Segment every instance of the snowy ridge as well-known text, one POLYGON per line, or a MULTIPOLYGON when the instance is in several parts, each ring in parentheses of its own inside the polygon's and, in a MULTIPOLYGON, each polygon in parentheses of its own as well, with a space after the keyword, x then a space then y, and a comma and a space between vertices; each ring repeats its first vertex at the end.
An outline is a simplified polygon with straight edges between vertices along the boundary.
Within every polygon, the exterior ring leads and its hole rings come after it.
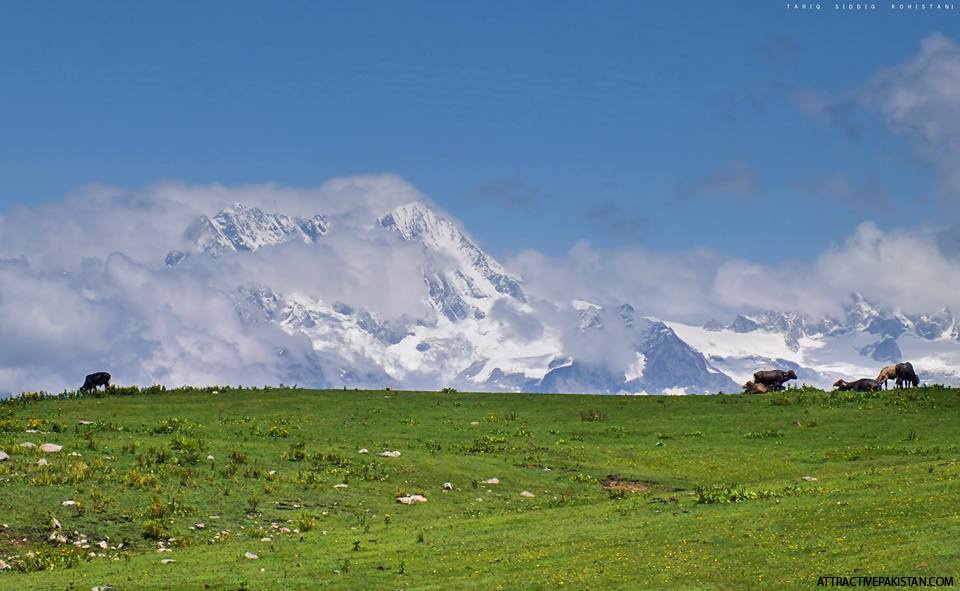
MULTIPOLYGON (((223 209, 211 218, 203 215, 187 228, 184 238, 196 252, 201 252, 216 258, 229 251, 255 251, 262 247, 297 240, 307 243, 312 243, 329 231, 329 224, 326 216, 318 215, 310 218, 290 217, 284 214, 271 214, 254 207, 248 207, 236 202, 233 206, 223 209)), ((174 250, 168 254, 166 260, 168 266, 177 266, 189 253, 174 250)))

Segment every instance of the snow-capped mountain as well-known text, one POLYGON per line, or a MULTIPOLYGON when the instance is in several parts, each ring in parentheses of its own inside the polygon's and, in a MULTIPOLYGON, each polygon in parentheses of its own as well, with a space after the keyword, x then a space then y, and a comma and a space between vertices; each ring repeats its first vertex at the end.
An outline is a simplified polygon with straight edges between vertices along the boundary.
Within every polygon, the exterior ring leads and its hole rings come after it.
POLYGON ((812 318, 799 312, 763 311, 739 314, 726 324, 716 320, 697 326, 638 315, 644 302, 595 302, 579 299, 562 302, 531 300, 525 292, 523 281, 482 250, 457 224, 423 203, 412 202, 371 217, 364 228, 342 226, 322 213, 306 219, 235 204, 211 216, 200 216, 183 232, 183 249, 169 252, 166 265, 176 268, 188 256, 202 257, 213 266, 229 251, 232 266, 294 241, 322 250, 336 232, 365 232, 416 257, 418 271, 400 279, 423 303, 422 311, 389 316, 369 309, 357 301, 341 301, 304 288, 237 281, 230 296, 242 321, 252 326, 263 323, 310 342, 314 357, 299 361, 297 380, 316 367, 312 386, 380 386, 545 392, 621 393, 707 393, 736 391, 759 368, 776 367, 796 370, 802 382, 825 386, 839 377, 873 377, 882 366, 909 358, 927 381, 960 382, 952 367, 960 367, 960 331, 949 309, 930 314, 907 314, 877 306, 861 295, 853 293, 841 317, 812 318))
MULTIPOLYGON (((272 323, 292 335, 302 335, 309 339, 324 369, 320 386, 356 385, 437 388, 449 385, 462 389, 555 392, 640 393, 695 393, 737 390, 737 386, 661 321, 638 317, 630 303, 599 304, 580 300, 559 304, 528 301, 520 277, 511 273, 479 247, 456 224, 422 203, 401 205, 370 221, 370 231, 381 232, 384 239, 415 247, 420 254, 420 275, 408 278, 421 291, 426 312, 418 316, 383 317, 352 302, 330 301, 316 294, 279 285, 237 284, 231 296, 245 323, 272 323), (620 342, 626 361, 615 362, 578 352, 579 345, 592 340, 620 342)), ((184 232, 185 249, 169 253, 166 265, 176 267, 188 256, 206 256, 212 261, 230 250, 242 255, 233 264, 265 248, 295 241, 322 246, 325 235, 337 228, 327 217, 297 218, 236 204, 209 217, 200 215, 184 232)))

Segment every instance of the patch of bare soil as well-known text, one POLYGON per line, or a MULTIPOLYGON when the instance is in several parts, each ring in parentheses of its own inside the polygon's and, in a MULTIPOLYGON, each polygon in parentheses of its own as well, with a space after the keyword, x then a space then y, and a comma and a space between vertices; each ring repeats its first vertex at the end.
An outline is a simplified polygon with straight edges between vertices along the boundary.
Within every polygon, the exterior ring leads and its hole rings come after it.
POLYGON ((602 486, 609 490, 622 490, 628 492, 643 492, 651 490, 653 483, 621 478, 616 475, 610 475, 601 481, 602 486))

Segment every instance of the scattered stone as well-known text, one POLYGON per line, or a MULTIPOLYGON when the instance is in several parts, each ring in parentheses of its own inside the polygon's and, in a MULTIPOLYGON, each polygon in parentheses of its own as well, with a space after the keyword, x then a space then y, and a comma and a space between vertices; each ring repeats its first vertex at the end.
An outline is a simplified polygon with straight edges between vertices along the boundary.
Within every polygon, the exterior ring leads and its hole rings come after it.
POLYGON ((271 542, 273 538, 269 537, 264 537, 259 541, 264 542, 271 542))
POLYGON ((97 543, 97 545, 99 548, 104 549, 108 549, 108 543, 104 540, 101 541, 97 543))
POLYGON ((334 485, 334 488, 340 489, 344 489, 348 488, 348 485, 344 483, 341 483, 334 485))
POLYGON ((213 394, 219 394, 219 391, 218 390, 214 390, 210 393, 213 394))
POLYGON ((33 449, 37 447, 34 443, 30 442, 24 442, 20 444, 20 447, 27 449, 33 449))
POLYGON ((165 558, 160 561, 160 563, 165 565, 174 563, 176 562, 174 559, 170 558, 165 558))
POLYGON ((534 498, 535 496, 534 494, 528 491, 525 490, 520 493, 520 496, 527 498, 534 498))
POLYGON ((480 424, 479 421, 473 421, 470 423, 472 426, 476 426, 480 424))
POLYGON ((369 450, 365 448, 363 448, 358 451, 359 454, 368 454, 369 452, 369 450))
POLYGON ((256 560, 260 557, 256 554, 248 551, 244 553, 244 558, 250 560, 256 560))
POLYGON ((72 457, 82 457, 82 454, 79 453, 74 451, 75 452, 70 452, 68 455, 72 457))
POLYGON ((48 465, 48 461, 44 458, 39 458, 36 464, 39 466, 46 466, 48 465))
POLYGON ((63 446, 58 444, 50 443, 45 443, 40 446, 40 450, 45 453, 56 453, 60 452, 63 448, 63 446))
POLYGON ((481 481, 482 484, 487 484, 496 485, 500 483, 499 479, 497 478, 492 478, 485 480, 481 481))
POLYGON ((815 481, 819 480, 815 477, 809 476, 803 476, 802 479, 806 481, 815 481))
POLYGON ((62 526, 58 519, 54 517, 52 517, 50 523, 51 528, 54 529, 62 529, 62 526))
POLYGON ((212 455, 208 455, 207 458, 207 460, 212 461, 216 458, 212 455))
POLYGON ((61 503, 62 506, 72 506, 76 505, 76 501, 72 500, 66 500, 61 503))
POLYGON ((80 420, 79 419, 78 424, 82 426, 93 425, 95 421, 85 420, 80 420))
POLYGON ((454 488, 451 482, 444 482, 441 488, 445 491, 452 491, 454 488))
POLYGON ((0 461, 5 461, 9 460, 10 456, 4 451, 0 451, 0 461))
POLYGON ((24 433, 33 434, 40 433, 40 431, 36 429, 28 429, 24 431, 26 432, 24 433))
POLYGON ((62 534, 58 532, 54 531, 50 535, 47 540, 57 544, 63 544, 67 543, 67 538, 62 534))
POLYGON ((404 504, 410 505, 427 502, 427 498, 418 494, 413 495, 403 496, 397 498, 397 502, 404 504))
POLYGON ((394 450, 395 451, 385 451, 380 453, 379 455, 383 457, 400 457, 401 453, 402 452, 398 451, 394 450))
POLYGON ((203 529, 205 528, 205 524, 203 523, 197 523, 193 526, 197 529, 203 529))
POLYGON ((4 561, 0 559, 0 570, 7 570, 11 569, 11 566, 4 561))
POLYGON ((108 585, 104 585, 100 586, 96 586, 91 588, 91 591, 114 591, 116 590, 112 587, 108 585))

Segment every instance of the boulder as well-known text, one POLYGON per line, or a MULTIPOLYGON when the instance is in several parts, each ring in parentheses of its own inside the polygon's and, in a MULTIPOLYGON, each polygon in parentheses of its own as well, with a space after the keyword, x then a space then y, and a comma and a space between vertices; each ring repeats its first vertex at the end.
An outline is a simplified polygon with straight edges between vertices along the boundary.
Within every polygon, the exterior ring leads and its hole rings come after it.
POLYGON ((423 496, 418 494, 412 495, 397 497, 397 502, 403 504, 412 505, 427 502, 427 498, 423 496))
POLYGON ((497 478, 491 478, 481 481, 482 484, 487 484, 496 485, 500 483, 499 479, 497 478))
POLYGON ((391 451, 387 450, 389 451, 384 451, 379 454, 380 456, 385 457, 400 457, 401 453, 400 451, 391 451))
POLYGON ((58 444, 50 443, 45 443, 40 446, 40 450, 45 453, 56 453, 60 452, 63 448, 63 446, 58 444))
POLYGON ((256 554, 248 551, 244 553, 244 558, 250 560, 256 560, 260 557, 256 554))
POLYGON ((0 461, 5 461, 9 460, 10 456, 4 451, 0 451, 0 461))

